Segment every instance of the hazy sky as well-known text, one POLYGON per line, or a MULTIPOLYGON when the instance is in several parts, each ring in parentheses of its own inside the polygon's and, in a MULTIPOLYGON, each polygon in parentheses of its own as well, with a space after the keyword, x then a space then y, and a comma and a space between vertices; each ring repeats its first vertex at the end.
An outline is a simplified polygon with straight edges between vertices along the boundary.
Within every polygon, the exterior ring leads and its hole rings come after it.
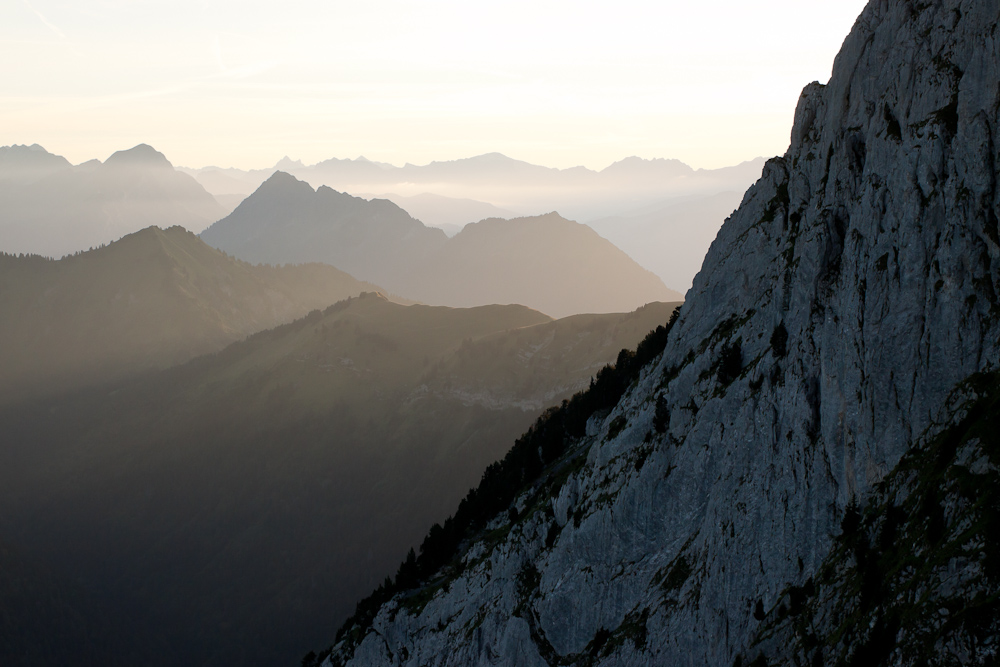
POLYGON ((721 166, 785 152, 796 99, 806 82, 828 80, 833 59, 865 3, 861 0, 621 0, 614 2, 537 0, 504 2, 369 0, 3 0, 0 13, 0 145, 36 142, 74 162, 106 157, 115 150, 149 142, 177 165, 267 167, 284 155, 310 163, 332 157, 365 157, 397 164, 459 158, 496 151, 541 165, 601 167, 629 155, 678 158, 696 167, 721 166))

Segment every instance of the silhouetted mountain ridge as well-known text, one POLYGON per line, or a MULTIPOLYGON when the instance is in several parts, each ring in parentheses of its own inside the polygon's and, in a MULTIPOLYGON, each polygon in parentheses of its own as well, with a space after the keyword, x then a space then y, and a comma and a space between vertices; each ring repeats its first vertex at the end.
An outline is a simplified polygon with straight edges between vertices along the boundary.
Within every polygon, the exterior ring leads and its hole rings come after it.
POLYGON ((507 220, 494 218, 466 225, 408 279, 409 290, 417 299, 466 307, 478 303, 523 303, 558 317, 587 312, 612 312, 654 301, 681 300, 681 294, 665 288, 659 278, 639 266, 626 254, 588 227, 552 212, 545 215, 507 220))
POLYGON ((657 277, 637 265, 623 252, 585 226, 566 220, 556 213, 512 220, 491 219, 469 226, 449 240, 440 229, 426 227, 390 201, 381 199, 365 200, 321 186, 318 190, 284 172, 276 172, 228 216, 202 233, 204 241, 248 261, 275 263, 322 261, 422 302, 464 307, 493 303, 520 303, 558 317, 581 312, 622 312, 652 301, 681 300, 680 294, 667 289, 657 277))
POLYGON ((440 229, 428 228, 388 200, 365 200, 321 186, 318 190, 280 170, 274 174, 228 216, 209 227, 201 236, 208 243, 247 261, 273 263, 325 262, 364 279, 378 282, 391 290, 403 293, 405 278, 420 257, 447 239, 440 229))
POLYGON ((0 254, 0 311, 0 397, 6 398, 97 382, 148 369, 163 368, 218 349, 235 340, 282 323, 361 291, 377 289, 329 266, 318 264, 287 267, 253 266, 224 255, 179 226, 163 230, 152 226, 104 247, 55 261, 37 256, 17 257, 0 254))
POLYGON ((169 227, 178 224, 197 233, 222 216, 224 211, 214 197, 189 175, 176 171, 164 155, 147 145, 142 144, 129 150, 116 152, 103 163, 95 160, 73 167, 65 167, 63 158, 53 156, 42 158, 45 168, 32 170, 22 164, 26 154, 24 150, 13 152, 22 156, 8 169, 0 169, 0 251, 59 257, 115 241, 125 235, 150 226, 169 227))

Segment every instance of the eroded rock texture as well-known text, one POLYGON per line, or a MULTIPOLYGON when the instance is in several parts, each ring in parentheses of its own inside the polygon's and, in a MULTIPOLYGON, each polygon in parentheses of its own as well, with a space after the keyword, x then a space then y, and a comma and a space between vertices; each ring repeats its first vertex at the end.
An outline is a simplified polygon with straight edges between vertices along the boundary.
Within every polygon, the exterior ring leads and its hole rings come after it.
POLYGON ((592 420, 590 432, 550 472, 566 481, 528 487, 516 502, 518 512, 499 516, 463 556, 464 568, 448 568, 419 592, 398 595, 380 610, 375 622, 336 647, 330 661, 358 665, 728 665, 748 649, 765 616, 786 588, 813 577, 840 532, 845 508, 853 500, 862 503, 909 449, 945 421, 949 392, 974 372, 996 368, 998 354, 997 293, 1000 278, 997 187, 1000 44, 1000 7, 995 0, 872 0, 844 44, 828 85, 808 85, 797 108, 790 149, 771 161, 712 246, 663 353, 611 413, 592 420), (661 419, 653 424, 659 395, 661 419))

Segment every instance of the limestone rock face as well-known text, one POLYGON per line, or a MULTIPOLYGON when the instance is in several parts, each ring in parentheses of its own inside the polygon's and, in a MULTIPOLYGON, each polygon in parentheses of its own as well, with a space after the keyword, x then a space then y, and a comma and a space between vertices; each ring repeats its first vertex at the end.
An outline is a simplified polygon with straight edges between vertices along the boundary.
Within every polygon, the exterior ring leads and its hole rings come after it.
POLYGON ((557 498, 537 499, 527 490, 518 501, 524 517, 499 516, 463 557, 466 569, 439 586, 397 597, 383 608, 363 638, 336 646, 330 664, 379 665, 732 664, 759 627, 758 600, 769 609, 783 588, 809 578, 828 552, 849 501, 864 500, 914 443, 935 427, 953 387, 974 372, 998 367, 1000 255, 997 128, 1000 117, 1000 6, 993 0, 942 0, 920 4, 902 0, 872 0, 843 46, 828 85, 807 85, 798 104, 790 148, 783 157, 773 159, 714 241, 658 363, 646 368, 639 382, 574 450, 586 459, 562 486, 557 498), (663 394, 671 419, 662 434, 653 427, 656 398, 663 394))

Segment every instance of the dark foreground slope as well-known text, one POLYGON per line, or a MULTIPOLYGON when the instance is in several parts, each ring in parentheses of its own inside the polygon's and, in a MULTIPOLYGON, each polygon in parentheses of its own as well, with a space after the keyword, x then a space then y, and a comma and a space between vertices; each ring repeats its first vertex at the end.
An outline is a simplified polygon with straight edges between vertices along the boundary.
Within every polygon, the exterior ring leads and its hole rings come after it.
POLYGON ((33 557, 5 543, 0 543, 0 665, 57 665, 72 662, 89 665, 126 666, 135 664, 136 655, 127 650, 119 651, 112 645, 115 629, 94 599, 76 582, 67 577, 58 576, 33 557))
POLYGON ((512 220, 491 219, 471 224, 449 240, 441 230, 427 227, 387 199, 365 200, 321 186, 318 190, 282 172, 276 172, 229 216, 213 225, 200 236, 209 244, 242 259, 257 262, 325 262, 405 296, 430 304, 465 307, 497 303, 520 303, 558 318, 579 313, 629 311, 651 301, 679 301, 682 295, 666 288, 661 281, 587 226, 564 219, 556 213, 512 220))
POLYGON ((462 309, 399 305, 369 293, 148 378, 0 411, 0 524, 4 537, 83 589, 74 610, 102 609, 119 633, 104 642, 120 654, 138 656, 134 664, 175 665, 288 664, 325 638, 359 598, 384 578, 434 521, 438 521, 545 406, 585 387, 598 369, 670 315, 673 305, 653 304, 631 315, 582 316, 556 321, 519 305, 462 309))
POLYGON ((817 664, 995 664, 1000 620, 993 595, 994 462, 990 388, 976 386, 974 374, 996 372, 1000 350, 1000 250, 997 131, 1000 126, 1000 7, 992 0, 944 0, 920 5, 902 0, 872 0, 845 42, 828 85, 807 86, 796 113, 791 146, 784 157, 774 159, 720 232, 657 361, 647 365, 610 413, 594 411, 584 429, 548 419, 533 430, 557 445, 504 462, 497 473, 518 485, 508 505, 457 526, 464 531, 445 554, 435 552, 431 571, 403 566, 390 594, 344 626, 327 664, 373 665, 738 664, 797 664, 796 655, 817 664), (928 589, 905 581, 922 578, 949 612, 908 604, 928 589), (879 513, 889 499, 911 517, 889 511, 879 513), (777 634, 754 638, 778 621, 777 634), (955 588, 936 586, 945 572, 955 588), (861 586, 860 608, 848 596, 861 586), (980 397, 979 422, 968 422, 980 397))
POLYGON ((34 256, 0 256, 0 401, 95 384, 145 370, 164 368, 221 348, 252 333, 277 326, 338 301, 375 288, 331 267, 318 264, 284 267, 253 266, 217 251, 180 226, 162 230, 153 226, 95 250, 55 260, 34 256))

